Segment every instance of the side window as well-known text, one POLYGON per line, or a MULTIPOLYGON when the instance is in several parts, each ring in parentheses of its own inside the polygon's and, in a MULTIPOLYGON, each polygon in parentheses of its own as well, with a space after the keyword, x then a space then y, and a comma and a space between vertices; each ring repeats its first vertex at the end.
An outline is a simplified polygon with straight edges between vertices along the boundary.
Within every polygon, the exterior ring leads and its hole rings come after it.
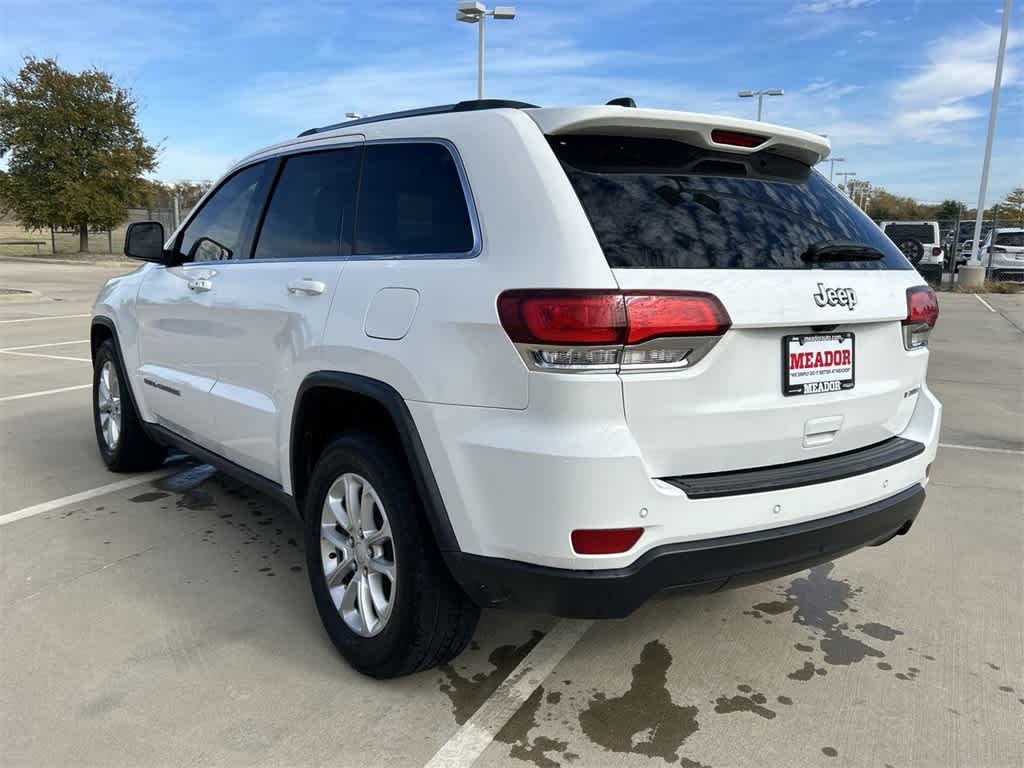
POLYGON ((367 255, 465 254, 472 249, 474 240, 466 198, 455 162, 448 148, 437 143, 398 143, 366 146, 360 186, 353 253, 367 255))
POLYGON ((222 184, 206 202, 192 221, 188 224, 181 237, 179 251, 188 261, 204 261, 246 258, 247 254, 240 253, 244 227, 265 169, 264 162, 243 169, 222 184))
POLYGON ((259 236, 253 258, 333 257, 350 253, 350 248, 345 233, 350 231, 356 184, 358 176, 361 148, 348 148, 294 156, 287 159, 275 186, 259 236))

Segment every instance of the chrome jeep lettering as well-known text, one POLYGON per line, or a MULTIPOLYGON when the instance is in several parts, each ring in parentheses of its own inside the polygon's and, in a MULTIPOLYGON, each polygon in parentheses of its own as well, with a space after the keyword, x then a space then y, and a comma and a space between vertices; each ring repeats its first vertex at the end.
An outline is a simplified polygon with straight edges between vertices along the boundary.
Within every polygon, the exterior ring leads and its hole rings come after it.
POLYGON ((857 299, 855 291, 851 288, 825 288, 822 283, 818 283, 818 291, 812 295, 815 302, 819 307, 832 306, 845 306, 852 311, 857 303, 857 299))

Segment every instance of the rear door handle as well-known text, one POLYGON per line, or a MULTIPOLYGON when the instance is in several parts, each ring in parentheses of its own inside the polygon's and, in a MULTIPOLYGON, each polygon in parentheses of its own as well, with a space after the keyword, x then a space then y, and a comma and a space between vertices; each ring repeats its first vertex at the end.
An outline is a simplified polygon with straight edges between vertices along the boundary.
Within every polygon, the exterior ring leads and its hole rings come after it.
POLYGON ((206 292, 211 290, 213 286, 213 282, 211 280, 204 278, 195 278, 188 281, 188 288, 192 291, 198 293, 206 292))
POLYGON ((291 281, 287 285, 288 294, 295 295, 301 294, 312 296, 322 295, 326 287, 324 282, 305 278, 291 281))

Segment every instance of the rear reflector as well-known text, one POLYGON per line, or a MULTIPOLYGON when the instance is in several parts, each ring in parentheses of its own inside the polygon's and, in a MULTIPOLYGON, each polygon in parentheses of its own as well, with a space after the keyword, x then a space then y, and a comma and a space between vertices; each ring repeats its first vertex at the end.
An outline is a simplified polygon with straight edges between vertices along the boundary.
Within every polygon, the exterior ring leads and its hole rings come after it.
POLYGON ((907 317, 903 322, 905 348, 909 350, 928 346, 928 338, 937 321, 939 314, 939 309, 937 296, 929 286, 915 286, 906 290, 908 312, 907 317))
POLYGON ((719 144, 752 148, 760 145, 767 141, 767 137, 742 132, 738 132, 719 129, 716 129, 711 132, 712 141, 719 144))
POLYGON ((634 528, 612 529, 580 529, 572 531, 571 538, 573 549, 577 554, 613 554, 625 552, 634 546, 642 534, 643 528, 638 527, 634 528))

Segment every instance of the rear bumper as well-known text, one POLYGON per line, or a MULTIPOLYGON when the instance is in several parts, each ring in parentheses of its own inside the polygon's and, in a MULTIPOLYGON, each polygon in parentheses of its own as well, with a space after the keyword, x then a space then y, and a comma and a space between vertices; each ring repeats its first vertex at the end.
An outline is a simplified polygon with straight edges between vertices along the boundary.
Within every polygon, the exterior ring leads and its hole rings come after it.
POLYGON ((802 570, 866 546, 880 544, 910 528, 926 498, 922 485, 915 485, 887 498, 845 513, 778 528, 706 540, 668 544, 648 551, 628 567, 602 570, 569 570, 463 553, 448 553, 448 564, 459 583, 479 605, 543 612, 573 618, 616 618, 628 615, 654 594, 669 589, 702 593, 759 582, 802 570))

